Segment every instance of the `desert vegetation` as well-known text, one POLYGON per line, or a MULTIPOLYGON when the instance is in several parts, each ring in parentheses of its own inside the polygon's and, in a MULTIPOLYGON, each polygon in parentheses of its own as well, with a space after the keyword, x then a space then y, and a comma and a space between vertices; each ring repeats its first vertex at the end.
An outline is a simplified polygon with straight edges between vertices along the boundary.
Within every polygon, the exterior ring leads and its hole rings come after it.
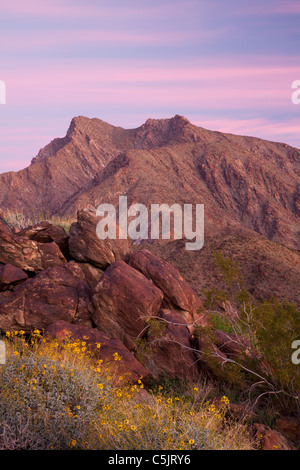
POLYGON ((142 380, 130 385, 118 374, 115 364, 121 359, 116 352, 113 363, 108 364, 96 359, 84 341, 65 340, 59 342, 55 339, 44 336, 37 329, 29 336, 22 331, 9 332, 1 339, 5 341, 7 354, 6 363, 0 367, 0 449, 22 449, 96 449, 100 450, 111 449, 155 449, 210 450, 243 449, 253 449, 255 444, 249 433, 243 420, 233 421, 228 418, 226 411, 230 400, 225 394, 216 399, 217 387, 205 380, 180 386, 173 384, 153 385, 147 392, 142 380))
POLYGON ((210 337, 213 343, 219 343, 214 333, 216 329, 223 332, 222 341, 231 344, 232 350, 241 351, 237 356, 225 357, 207 347, 206 354, 211 366, 220 377, 239 386, 245 399, 253 408, 261 400, 265 407, 273 406, 287 414, 292 413, 300 417, 300 373, 298 364, 294 364, 292 360, 292 343, 300 337, 300 314, 298 306, 286 300, 281 302, 274 296, 267 299, 256 300, 246 288, 238 264, 221 252, 214 253, 216 264, 223 279, 219 286, 206 291, 206 300, 203 305, 211 318, 213 328, 198 328, 198 334, 210 337), (240 344, 237 343, 236 338, 241 338, 240 344), (226 308, 220 308, 221 304, 226 308), (222 362, 222 368, 218 367, 222 362))
POLYGON ((75 221, 74 217, 68 216, 60 217, 62 216, 52 215, 52 216, 44 212, 42 209, 34 211, 31 211, 30 215, 25 215, 24 212, 10 209, 3 212, 1 210, 1 217, 6 223, 10 229, 20 231, 30 226, 33 226, 43 221, 47 221, 53 225, 62 227, 68 234, 71 224, 75 221))
POLYGON ((1 330, 6 352, 6 363, 0 365, 0 449, 30 449, 169 450, 282 449, 297 448, 298 439, 300 375, 298 365, 292 362, 292 344, 300 335, 299 310, 296 304, 272 296, 260 299, 251 292, 237 262, 221 250, 211 250, 211 258, 217 272, 215 283, 201 292, 201 301, 174 266, 145 249, 131 250, 131 246, 119 246, 118 258, 116 246, 104 245, 95 235, 96 216, 90 211, 82 211, 69 230, 69 219, 43 221, 43 217, 32 220, 7 214, 2 218, 1 239, 2 246, 0 308, 1 330), (283 435, 278 432, 278 422, 283 419, 283 435))

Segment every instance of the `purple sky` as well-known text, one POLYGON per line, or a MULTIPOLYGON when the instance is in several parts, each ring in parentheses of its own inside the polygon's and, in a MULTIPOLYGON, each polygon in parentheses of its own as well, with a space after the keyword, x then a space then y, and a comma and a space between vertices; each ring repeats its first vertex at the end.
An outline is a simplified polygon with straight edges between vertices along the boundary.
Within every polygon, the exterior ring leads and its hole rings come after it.
POLYGON ((300 106, 292 103, 292 82, 300 79, 300 0, 294 0, 83 0, 14 0, 0 3, 0 42, 1 46, 0 79, 6 83, 6 105, 0 104, 0 172, 18 170, 27 166, 40 149, 56 137, 64 137, 72 117, 80 115, 99 118, 112 124, 128 128, 138 127, 149 118, 167 118, 178 114, 186 116, 192 123, 209 129, 254 136, 287 143, 300 148, 300 106))

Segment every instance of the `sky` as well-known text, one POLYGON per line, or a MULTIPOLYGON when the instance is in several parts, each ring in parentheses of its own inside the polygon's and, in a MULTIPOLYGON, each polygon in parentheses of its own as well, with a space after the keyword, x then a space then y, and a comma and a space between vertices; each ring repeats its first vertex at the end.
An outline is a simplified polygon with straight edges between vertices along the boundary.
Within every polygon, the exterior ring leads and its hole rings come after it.
POLYGON ((97 117, 111 124, 127 128, 137 128, 149 118, 170 118, 176 114, 183 115, 193 123, 204 128, 242 135, 249 135, 288 144, 300 148, 300 105, 292 102, 292 83, 300 78, 300 0, 12 0, 0 0, 0 172, 17 171, 29 165, 40 149, 57 137, 64 137, 73 116, 97 117))

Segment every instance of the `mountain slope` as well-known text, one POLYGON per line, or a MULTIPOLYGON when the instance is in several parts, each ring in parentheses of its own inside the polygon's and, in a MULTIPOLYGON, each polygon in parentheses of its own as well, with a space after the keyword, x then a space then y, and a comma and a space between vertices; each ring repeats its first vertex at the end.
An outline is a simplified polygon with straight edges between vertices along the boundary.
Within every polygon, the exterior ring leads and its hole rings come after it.
POLYGON ((244 137, 205 130, 190 123, 186 118, 177 115, 171 119, 149 120, 137 129, 124 129, 110 125, 100 120, 81 117, 74 118, 65 137, 53 141, 41 150, 29 167, 23 170, 0 175, 0 202, 2 210, 16 210, 28 213, 42 211, 50 215, 75 215, 77 210, 90 205, 97 206, 103 202, 117 204, 119 195, 128 195, 128 205, 137 202, 149 205, 153 203, 203 203, 205 207, 205 225, 207 236, 226 228, 242 228, 247 231, 256 232, 271 240, 299 249, 300 245, 300 151, 285 144, 270 142, 252 137, 244 137))

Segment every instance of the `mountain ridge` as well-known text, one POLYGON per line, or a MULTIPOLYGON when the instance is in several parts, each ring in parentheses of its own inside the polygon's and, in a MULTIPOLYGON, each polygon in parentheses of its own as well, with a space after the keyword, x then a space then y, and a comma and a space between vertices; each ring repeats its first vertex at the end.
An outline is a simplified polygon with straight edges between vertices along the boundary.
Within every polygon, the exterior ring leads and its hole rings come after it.
POLYGON ((127 195, 129 204, 139 202, 148 206, 152 203, 204 203, 206 210, 206 226, 208 233, 231 226, 258 233, 270 240, 300 249, 300 229, 299 225, 300 207, 300 150, 283 143, 272 142, 254 137, 242 136, 207 130, 192 124, 184 116, 176 115, 166 119, 149 119, 136 129, 127 129, 109 124, 97 118, 74 117, 64 137, 54 139, 38 152, 28 167, 18 172, 11 172, 0 175, 0 202, 2 210, 14 210, 27 213, 41 211, 50 215, 75 215, 77 211, 91 205, 95 207, 104 202, 117 205, 119 195, 127 195))

